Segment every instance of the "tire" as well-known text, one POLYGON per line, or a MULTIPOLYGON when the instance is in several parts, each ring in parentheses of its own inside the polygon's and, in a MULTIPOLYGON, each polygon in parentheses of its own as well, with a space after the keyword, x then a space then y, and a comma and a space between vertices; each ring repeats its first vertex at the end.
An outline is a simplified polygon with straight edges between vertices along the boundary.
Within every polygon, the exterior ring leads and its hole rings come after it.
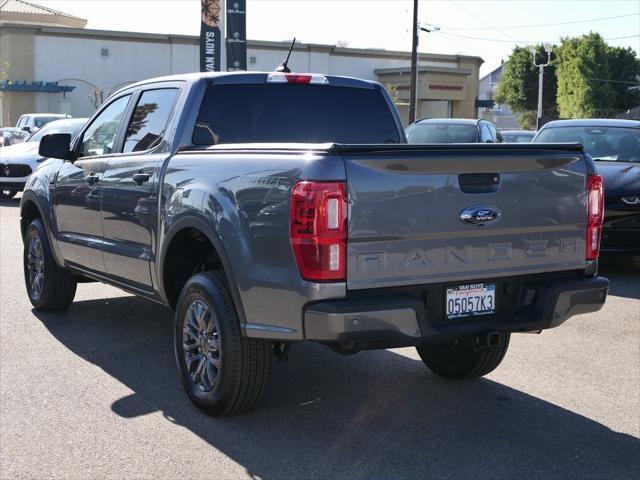
POLYGON ((0 199, 4 200, 8 199, 12 199, 18 192, 18 190, 11 189, 7 188, 4 188, 0 189, 0 199))
POLYGON ((46 231, 41 219, 37 218, 32 221, 26 231, 24 243, 23 264, 25 283, 28 295, 32 305, 37 309, 43 311, 66 310, 73 301, 76 291, 77 283, 73 274, 58 266, 53 256, 46 231))
POLYGON ((176 360, 183 386, 191 401, 203 411, 213 416, 220 416, 244 413, 254 408, 262 397, 269 377, 272 355, 270 341, 246 338, 242 335, 237 314, 222 275, 215 272, 206 272, 192 276, 183 288, 177 304, 174 325, 174 343, 176 360))
POLYGON ((499 366, 507 352, 510 340, 510 333, 502 334, 503 341, 499 346, 478 348, 474 344, 474 337, 462 337, 451 342, 435 345, 429 345, 416 348, 424 364, 434 373, 439 376, 450 379, 468 379, 481 377, 491 372, 499 366))

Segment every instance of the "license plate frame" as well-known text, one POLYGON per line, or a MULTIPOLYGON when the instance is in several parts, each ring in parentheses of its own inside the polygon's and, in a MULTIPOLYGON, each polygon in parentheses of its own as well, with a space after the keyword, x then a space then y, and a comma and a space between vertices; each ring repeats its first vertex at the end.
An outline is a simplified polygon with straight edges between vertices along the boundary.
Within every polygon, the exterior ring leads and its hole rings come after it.
POLYGON ((445 302, 444 315, 447 320, 458 320, 495 314, 496 310, 496 283, 482 282, 481 283, 453 285, 445 287, 445 302))

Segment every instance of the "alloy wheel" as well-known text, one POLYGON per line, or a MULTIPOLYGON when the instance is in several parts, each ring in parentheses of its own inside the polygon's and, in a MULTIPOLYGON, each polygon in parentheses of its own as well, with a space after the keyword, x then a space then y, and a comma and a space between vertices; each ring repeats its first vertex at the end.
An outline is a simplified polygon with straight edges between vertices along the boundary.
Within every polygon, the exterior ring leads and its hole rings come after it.
POLYGON ((220 330, 218 320, 207 304, 200 300, 195 300, 189 305, 183 320, 183 352, 186 368, 191 380, 198 389, 206 392, 212 390, 218 381, 221 372, 222 360, 220 330))
POLYGON ((41 240, 36 234, 29 241, 27 260, 27 263, 29 275, 29 281, 32 297, 36 300, 38 300, 42 294, 44 286, 44 255, 41 240))

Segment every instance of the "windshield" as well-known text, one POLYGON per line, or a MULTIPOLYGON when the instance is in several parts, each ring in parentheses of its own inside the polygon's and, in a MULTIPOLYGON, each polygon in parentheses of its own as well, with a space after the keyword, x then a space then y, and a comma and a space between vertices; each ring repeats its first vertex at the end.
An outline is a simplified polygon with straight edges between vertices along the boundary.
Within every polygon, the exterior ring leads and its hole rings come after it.
POLYGON ((620 127, 602 127, 586 126, 584 127, 555 127, 543 129, 535 139, 535 143, 560 143, 577 142, 582 144, 585 151, 592 156, 595 160, 640 162, 640 129, 620 127))
POLYGON ((402 140, 389 106, 380 92, 373 89, 311 85, 252 84, 248 85, 221 85, 209 87, 204 95, 192 141, 197 145, 210 145, 228 143, 320 143, 324 142, 347 143, 398 143, 402 140))
POLYGON ((501 132, 503 140, 503 142, 512 143, 530 143, 535 136, 535 132, 517 132, 513 133, 505 132, 501 132))
POLYGON ((408 143, 478 143, 478 133, 475 125, 454 124, 446 123, 424 123, 422 124, 413 124, 406 129, 407 139, 408 143))
POLYGON ((32 136, 28 138, 27 142, 40 142, 43 136, 50 134, 65 133, 70 133, 72 139, 75 137, 85 123, 79 122, 63 122, 59 123, 57 122, 52 124, 47 125, 33 134, 32 136))
POLYGON ((36 117, 34 120, 34 124, 36 128, 40 128, 52 121, 57 120, 61 118, 60 116, 53 116, 49 117, 36 117))

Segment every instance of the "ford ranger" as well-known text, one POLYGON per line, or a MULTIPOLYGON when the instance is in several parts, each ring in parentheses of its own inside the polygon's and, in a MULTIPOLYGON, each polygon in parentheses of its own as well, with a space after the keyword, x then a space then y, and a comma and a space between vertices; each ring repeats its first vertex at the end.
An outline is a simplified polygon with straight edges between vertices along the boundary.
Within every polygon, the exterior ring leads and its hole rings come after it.
POLYGON ((383 87, 373 82, 327 75, 255 72, 182 75, 149 80, 126 87, 110 97, 74 139, 67 133, 44 136, 39 153, 48 159, 28 180, 21 202, 21 228, 24 239, 24 277, 30 301, 38 310, 60 310, 71 306, 78 282, 101 281, 169 307, 175 312, 174 345, 179 376, 191 401, 213 416, 240 413, 255 407, 264 391, 273 357, 284 359, 292 342, 320 341, 343 355, 366 349, 415 346, 426 367, 442 377, 459 379, 483 376, 495 369, 505 356, 512 332, 537 332, 558 326, 574 315, 598 311, 606 300, 608 280, 596 275, 602 219, 602 182, 579 144, 407 145, 398 113, 383 87))

